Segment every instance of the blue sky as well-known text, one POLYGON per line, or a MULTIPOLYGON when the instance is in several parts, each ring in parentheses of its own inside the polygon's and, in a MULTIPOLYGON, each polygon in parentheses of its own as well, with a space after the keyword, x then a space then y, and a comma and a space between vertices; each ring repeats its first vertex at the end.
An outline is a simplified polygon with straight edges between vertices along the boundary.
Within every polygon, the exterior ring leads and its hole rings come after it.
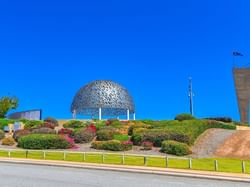
POLYGON ((250 10, 250 2, 243 0, 212 0, 208 1, 180 0, 173 1, 167 0, 157 1, 138 0, 94 1, 63 1, 48 0, 38 1, 13 1, 1 0, 0 5, 0 72, 1 82, 0 95, 16 95, 20 100, 20 106, 18 110, 24 110, 36 108, 43 108, 45 116, 53 116, 59 118, 71 118, 69 109, 75 92, 82 86, 93 80, 106 79, 115 81, 128 88, 135 101, 138 118, 167 119, 173 118, 175 114, 189 111, 188 94, 188 77, 192 75, 195 95, 195 113, 196 117, 221 116, 232 116, 235 120, 239 118, 232 74, 232 51, 237 50, 244 53, 244 57, 236 59, 239 65, 249 63, 250 45, 250 10))

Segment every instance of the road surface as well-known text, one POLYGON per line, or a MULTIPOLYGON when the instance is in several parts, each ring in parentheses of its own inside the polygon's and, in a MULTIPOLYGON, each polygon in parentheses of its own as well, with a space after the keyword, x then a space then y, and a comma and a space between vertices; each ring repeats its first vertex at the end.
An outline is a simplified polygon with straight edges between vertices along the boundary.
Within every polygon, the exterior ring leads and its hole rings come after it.
POLYGON ((249 187, 250 185, 249 183, 210 180, 190 178, 158 175, 148 174, 142 174, 110 171, 94 170, 80 169, 72 168, 56 167, 48 166, 26 165, 18 164, 0 163, 0 186, 3 187, 70 187, 193 187, 191 186, 200 187, 217 187, 215 186, 224 187, 249 187))

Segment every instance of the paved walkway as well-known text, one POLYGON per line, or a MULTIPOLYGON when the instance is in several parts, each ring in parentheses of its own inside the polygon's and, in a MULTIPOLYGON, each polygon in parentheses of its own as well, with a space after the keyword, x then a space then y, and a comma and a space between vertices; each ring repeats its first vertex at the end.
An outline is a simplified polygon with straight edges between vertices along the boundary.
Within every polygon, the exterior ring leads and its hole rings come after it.
POLYGON ((208 158, 213 157, 214 154, 219 147, 229 138, 238 131, 233 130, 219 129, 210 129, 206 131, 201 135, 199 136, 194 145, 192 148, 193 155, 191 156, 198 158, 208 158))

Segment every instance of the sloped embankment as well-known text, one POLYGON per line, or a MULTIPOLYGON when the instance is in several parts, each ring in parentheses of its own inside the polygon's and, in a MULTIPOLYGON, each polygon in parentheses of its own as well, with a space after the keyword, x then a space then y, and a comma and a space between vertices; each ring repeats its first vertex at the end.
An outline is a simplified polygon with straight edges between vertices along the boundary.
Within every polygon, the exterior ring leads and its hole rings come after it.
POLYGON ((214 155, 214 156, 219 157, 237 158, 244 159, 250 159, 250 130, 240 130, 235 133, 222 144, 216 151, 214 155))
POLYGON ((198 138, 195 142, 193 148, 192 146, 193 157, 204 158, 212 157, 216 150, 230 137, 236 132, 235 130, 219 129, 208 129, 201 135, 198 138))

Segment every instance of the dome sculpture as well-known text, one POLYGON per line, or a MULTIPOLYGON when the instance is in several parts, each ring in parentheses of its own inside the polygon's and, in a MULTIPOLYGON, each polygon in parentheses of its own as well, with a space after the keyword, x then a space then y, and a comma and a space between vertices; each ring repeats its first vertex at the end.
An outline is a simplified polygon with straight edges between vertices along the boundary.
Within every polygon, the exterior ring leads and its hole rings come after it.
POLYGON ((117 83, 112 81, 102 80, 98 80, 90 83, 80 89, 76 94, 73 100, 71 107, 71 111, 75 119, 77 114, 84 115, 93 116, 99 116, 99 119, 102 119, 102 116, 114 116, 119 117, 117 116, 127 115, 128 121, 130 114, 134 114, 135 119, 135 109, 133 100, 128 91, 128 90, 123 87, 117 83))

